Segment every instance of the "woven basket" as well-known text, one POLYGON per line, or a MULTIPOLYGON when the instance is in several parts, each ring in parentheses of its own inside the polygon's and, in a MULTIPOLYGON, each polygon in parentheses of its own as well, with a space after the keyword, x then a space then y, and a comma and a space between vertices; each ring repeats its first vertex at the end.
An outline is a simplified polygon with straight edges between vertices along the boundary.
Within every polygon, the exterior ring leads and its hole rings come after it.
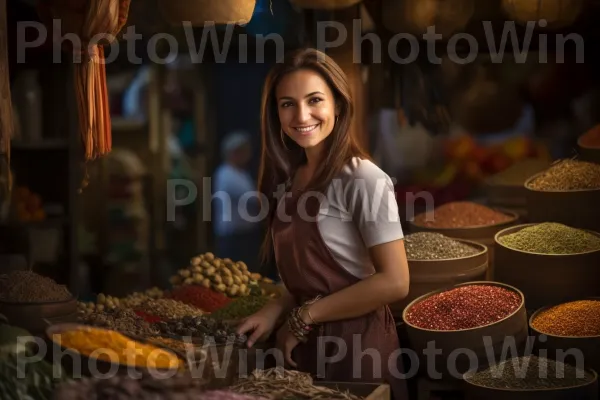
POLYGON ((538 21, 544 18, 547 22, 547 28, 555 29, 565 27, 571 25, 582 12, 585 0, 502 0, 502 5, 503 9, 510 18, 521 24, 527 24, 528 21, 538 21))
POLYGON ((442 35, 444 39, 448 39, 448 36, 464 28, 473 16, 475 11, 475 0, 383 0, 382 7, 383 23, 384 27, 392 32, 399 33, 409 33, 415 35, 421 35, 426 34, 429 26, 435 26, 435 32, 442 35))
POLYGON ((328 10, 332 10, 348 8, 361 2, 361 0, 290 0, 291 3, 296 6, 302 8, 307 9, 328 10))
POLYGON ((188 20, 192 25, 199 26, 218 24, 229 24, 244 25, 248 23, 252 17, 255 8, 256 0, 159 0, 159 6, 166 19, 169 23, 177 25, 188 20))

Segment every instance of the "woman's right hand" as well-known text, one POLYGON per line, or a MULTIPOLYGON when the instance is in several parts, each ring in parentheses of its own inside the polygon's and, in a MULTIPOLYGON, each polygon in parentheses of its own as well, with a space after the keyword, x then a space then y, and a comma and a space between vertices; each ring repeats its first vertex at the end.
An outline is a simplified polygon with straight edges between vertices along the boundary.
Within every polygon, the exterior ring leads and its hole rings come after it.
POLYGON ((237 330, 238 334, 247 334, 248 332, 252 332, 247 341, 247 344, 250 349, 257 341, 267 337, 274 331, 277 321, 279 313, 267 306, 254 314, 242 320, 237 330))

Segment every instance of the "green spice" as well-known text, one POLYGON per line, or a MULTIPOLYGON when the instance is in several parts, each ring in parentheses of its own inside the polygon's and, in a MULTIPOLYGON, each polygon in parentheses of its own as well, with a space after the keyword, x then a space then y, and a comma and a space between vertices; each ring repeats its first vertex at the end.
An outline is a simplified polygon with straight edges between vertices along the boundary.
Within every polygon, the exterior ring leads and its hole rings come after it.
POLYGON ((405 238, 405 245, 407 256, 409 260, 437 260, 463 258, 472 256, 481 252, 481 249, 456 240, 439 233, 425 232, 412 233, 405 238))
POLYGON ((565 225, 557 223, 543 223, 524 228, 517 232, 507 235, 498 238, 498 242, 503 245, 510 248, 526 252, 546 254, 573 254, 582 253, 600 250, 600 237, 582 230, 569 227, 565 225))
POLYGON ((600 189, 600 165, 588 162, 566 159, 568 160, 559 160, 548 169, 531 182, 529 186, 533 189, 544 191, 566 191, 573 190, 596 189, 600 189))
POLYGON ((245 297, 237 298, 224 307, 211 314, 211 317, 222 320, 237 319, 246 317, 258 311, 272 299, 266 296, 249 296, 245 297))
POLYGON ((588 372, 564 363, 531 355, 533 356, 516 357, 491 366, 484 370, 478 372, 467 378, 467 381, 484 387, 503 389, 524 389, 528 390, 551 389, 578 386, 591 382, 594 378, 592 374, 588 372))

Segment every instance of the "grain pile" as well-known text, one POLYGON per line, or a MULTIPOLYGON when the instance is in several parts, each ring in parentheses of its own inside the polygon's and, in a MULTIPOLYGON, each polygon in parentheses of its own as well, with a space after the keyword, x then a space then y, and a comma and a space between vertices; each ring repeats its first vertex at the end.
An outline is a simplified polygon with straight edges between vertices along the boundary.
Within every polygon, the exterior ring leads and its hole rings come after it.
POLYGON ((439 233, 429 232, 416 232, 405 237, 405 249, 409 260, 439 260, 463 258, 472 256, 481 252, 482 250, 451 238, 439 233))
POLYGON ((525 252, 545 254, 563 254, 563 255, 583 253, 600 250, 600 237, 583 230, 572 228, 563 224, 555 223, 542 223, 523 228, 517 232, 499 237, 497 242, 509 248, 525 252))
POLYGON ((32 271, 14 271, 7 274, 0 275, 0 301, 20 303, 41 302, 50 302, 67 301, 73 297, 66 286, 57 284, 54 280, 40 275, 32 271))
POLYGON ((529 187, 535 190, 546 191, 566 191, 600 189, 600 165, 594 163, 575 160, 567 159, 555 162, 552 166, 529 183, 529 187))
POLYGON ((565 303, 551 307, 539 313, 532 322, 532 327, 542 333, 558 336, 584 337, 589 336, 600 336, 600 300, 581 300, 565 303))

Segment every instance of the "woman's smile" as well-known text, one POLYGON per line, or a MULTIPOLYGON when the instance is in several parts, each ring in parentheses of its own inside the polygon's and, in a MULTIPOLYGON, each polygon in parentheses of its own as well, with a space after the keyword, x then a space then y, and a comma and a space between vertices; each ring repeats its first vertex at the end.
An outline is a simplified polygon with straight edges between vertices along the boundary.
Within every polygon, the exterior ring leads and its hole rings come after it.
POLYGON ((321 124, 315 124, 313 125, 298 127, 293 128, 302 135, 309 135, 313 133, 320 125, 321 124))

